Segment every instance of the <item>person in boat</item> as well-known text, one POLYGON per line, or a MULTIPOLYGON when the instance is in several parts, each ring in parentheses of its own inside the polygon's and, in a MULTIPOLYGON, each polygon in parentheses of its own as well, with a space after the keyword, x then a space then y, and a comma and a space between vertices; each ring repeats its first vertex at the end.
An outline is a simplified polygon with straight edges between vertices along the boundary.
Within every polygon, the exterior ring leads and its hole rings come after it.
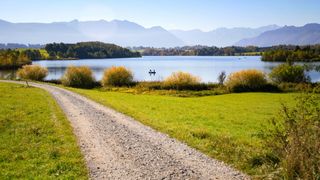
POLYGON ((156 73, 156 71, 154 69, 153 72, 150 68, 149 72, 150 76, 153 75, 157 74, 156 73))

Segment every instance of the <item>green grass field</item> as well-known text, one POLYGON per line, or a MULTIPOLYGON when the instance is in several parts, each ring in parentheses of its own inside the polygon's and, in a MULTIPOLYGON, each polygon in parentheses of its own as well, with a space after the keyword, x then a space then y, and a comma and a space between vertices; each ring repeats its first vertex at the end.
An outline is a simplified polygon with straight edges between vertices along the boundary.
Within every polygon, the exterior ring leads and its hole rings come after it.
POLYGON ((58 106, 48 93, 43 90, 36 88, 27 88, 21 85, 6 83, 0 83, 0 179, 88 179, 88 174, 83 157, 78 146, 70 125, 66 118, 58 106))
POLYGON ((294 94, 257 93, 230 94, 226 95, 199 97, 190 97, 186 98, 154 95, 136 95, 128 93, 112 92, 108 91, 75 89, 68 88, 72 90, 135 118, 143 123, 182 141, 214 158, 221 160, 252 175, 257 175, 262 174, 262 167, 252 167, 251 161, 265 152, 260 139, 257 136, 262 129, 263 125, 268 125, 268 120, 272 118, 278 111, 282 103, 288 102, 292 102, 294 98, 294 94))

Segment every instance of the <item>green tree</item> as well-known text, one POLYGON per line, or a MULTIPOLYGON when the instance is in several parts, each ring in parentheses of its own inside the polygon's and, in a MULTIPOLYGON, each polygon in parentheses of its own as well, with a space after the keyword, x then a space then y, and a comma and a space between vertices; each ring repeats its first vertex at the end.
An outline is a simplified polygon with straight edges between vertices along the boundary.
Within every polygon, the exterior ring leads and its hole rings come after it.
POLYGON ((284 83, 282 82, 289 83, 303 83, 308 82, 310 81, 310 77, 307 76, 305 72, 305 68, 303 66, 299 65, 285 64, 281 64, 273 69, 269 75, 270 78, 273 82, 278 83, 284 83))

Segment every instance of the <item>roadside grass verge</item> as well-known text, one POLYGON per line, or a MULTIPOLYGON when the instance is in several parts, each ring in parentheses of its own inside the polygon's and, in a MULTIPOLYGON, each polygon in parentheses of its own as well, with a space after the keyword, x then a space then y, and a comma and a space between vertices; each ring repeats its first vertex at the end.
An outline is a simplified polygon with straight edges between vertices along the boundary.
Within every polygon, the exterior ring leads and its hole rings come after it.
POLYGON ((81 153, 71 127, 62 111, 50 95, 43 90, 36 88, 27 88, 23 85, 1 82, 0 85, 0 173, 0 179, 88 179, 88 174, 83 157, 81 153))
POLYGON ((129 93, 106 91, 99 89, 88 90, 82 89, 68 88, 68 89, 88 97, 100 103, 115 109, 134 118, 142 123, 171 136, 203 152, 211 157, 221 160, 251 175, 256 176, 264 175, 270 173, 273 169, 268 169, 262 164, 257 165, 256 160, 267 153, 262 144, 262 140, 259 136, 263 126, 268 126, 268 121, 277 113, 281 106, 281 103, 289 103, 293 102, 295 94, 291 93, 252 93, 230 94, 216 96, 194 97, 189 97, 185 98, 168 96, 135 94, 129 93))
POLYGON ((103 92, 111 92, 124 93, 128 93, 136 95, 159 95, 164 96, 183 97, 197 97, 206 96, 217 95, 226 94, 226 90, 221 88, 217 88, 213 90, 203 90, 199 91, 185 90, 158 90, 148 89, 133 87, 132 88, 128 87, 107 87, 105 88, 95 88, 95 90, 103 92))

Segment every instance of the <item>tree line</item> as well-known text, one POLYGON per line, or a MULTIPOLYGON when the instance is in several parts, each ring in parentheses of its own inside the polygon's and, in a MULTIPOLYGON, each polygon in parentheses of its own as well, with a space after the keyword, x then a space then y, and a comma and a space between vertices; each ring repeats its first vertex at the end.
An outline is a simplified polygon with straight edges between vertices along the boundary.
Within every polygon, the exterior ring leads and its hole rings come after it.
POLYGON ((241 47, 233 46, 220 48, 212 46, 213 47, 205 46, 189 46, 170 48, 137 47, 130 48, 130 49, 121 47, 116 45, 99 42, 83 42, 74 44, 56 43, 52 43, 45 45, 44 49, 0 49, 0 68, 11 68, 20 67, 26 64, 30 64, 32 60, 51 59, 91 59, 114 58, 141 57, 141 55, 148 56, 230 56, 253 55, 262 55, 262 61, 281 62, 294 62, 292 61, 311 62, 320 61, 320 45, 304 46, 300 46, 284 45, 268 47, 254 47, 256 46, 241 47))
POLYGON ((138 52, 134 52, 126 48, 123 48, 119 46, 113 44, 109 44, 100 42, 80 42, 82 43, 70 44, 60 43, 56 43, 46 44, 45 49, 49 55, 50 60, 51 59, 89 59, 116 58, 137 57, 141 57, 140 53, 138 52))
POLYGON ((320 45, 314 45, 312 46, 294 46, 296 47, 288 46, 282 46, 276 49, 271 49, 267 51, 262 54, 262 60, 264 61, 279 62, 313 62, 320 61, 320 45))
POLYGON ((262 55, 262 61, 272 61, 285 62, 289 60, 292 61, 320 61, 320 45, 304 46, 282 45, 277 46, 267 47, 258 47, 254 46, 242 47, 235 46, 225 47, 220 48, 213 46, 189 46, 170 48, 164 48, 142 47, 133 47, 132 49, 140 52, 145 56, 239 56, 262 55))
POLYGON ((13 49, 0 49, 0 69, 9 69, 18 68, 24 65, 29 64, 34 60, 53 59, 90 59, 113 58, 140 57, 141 57, 140 52, 134 52, 126 48, 121 47, 113 44, 109 44, 98 42, 83 42, 74 44, 57 43, 53 43, 45 45, 44 49, 27 49, 23 48, 13 49))
POLYGON ((235 46, 220 48, 213 46, 211 47, 207 46, 203 46, 197 45, 199 46, 189 46, 170 48, 165 48, 143 47, 134 47, 131 49, 141 52, 142 55, 147 56, 227 56, 244 55, 248 55, 247 53, 251 53, 250 55, 259 55, 261 51, 262 52, 263 48, 256 47, 252 46, 244 47, 239 47, 235 46))
POLYGON ((16 49, 14 50, 9 49, 5 50, 0 50, 0 69, 6 69, 17 68, 27 64, 31 64, 32 60, 37 60, 42 58, 40 51, 36 49, 19 49, 21 50, 16 49))

